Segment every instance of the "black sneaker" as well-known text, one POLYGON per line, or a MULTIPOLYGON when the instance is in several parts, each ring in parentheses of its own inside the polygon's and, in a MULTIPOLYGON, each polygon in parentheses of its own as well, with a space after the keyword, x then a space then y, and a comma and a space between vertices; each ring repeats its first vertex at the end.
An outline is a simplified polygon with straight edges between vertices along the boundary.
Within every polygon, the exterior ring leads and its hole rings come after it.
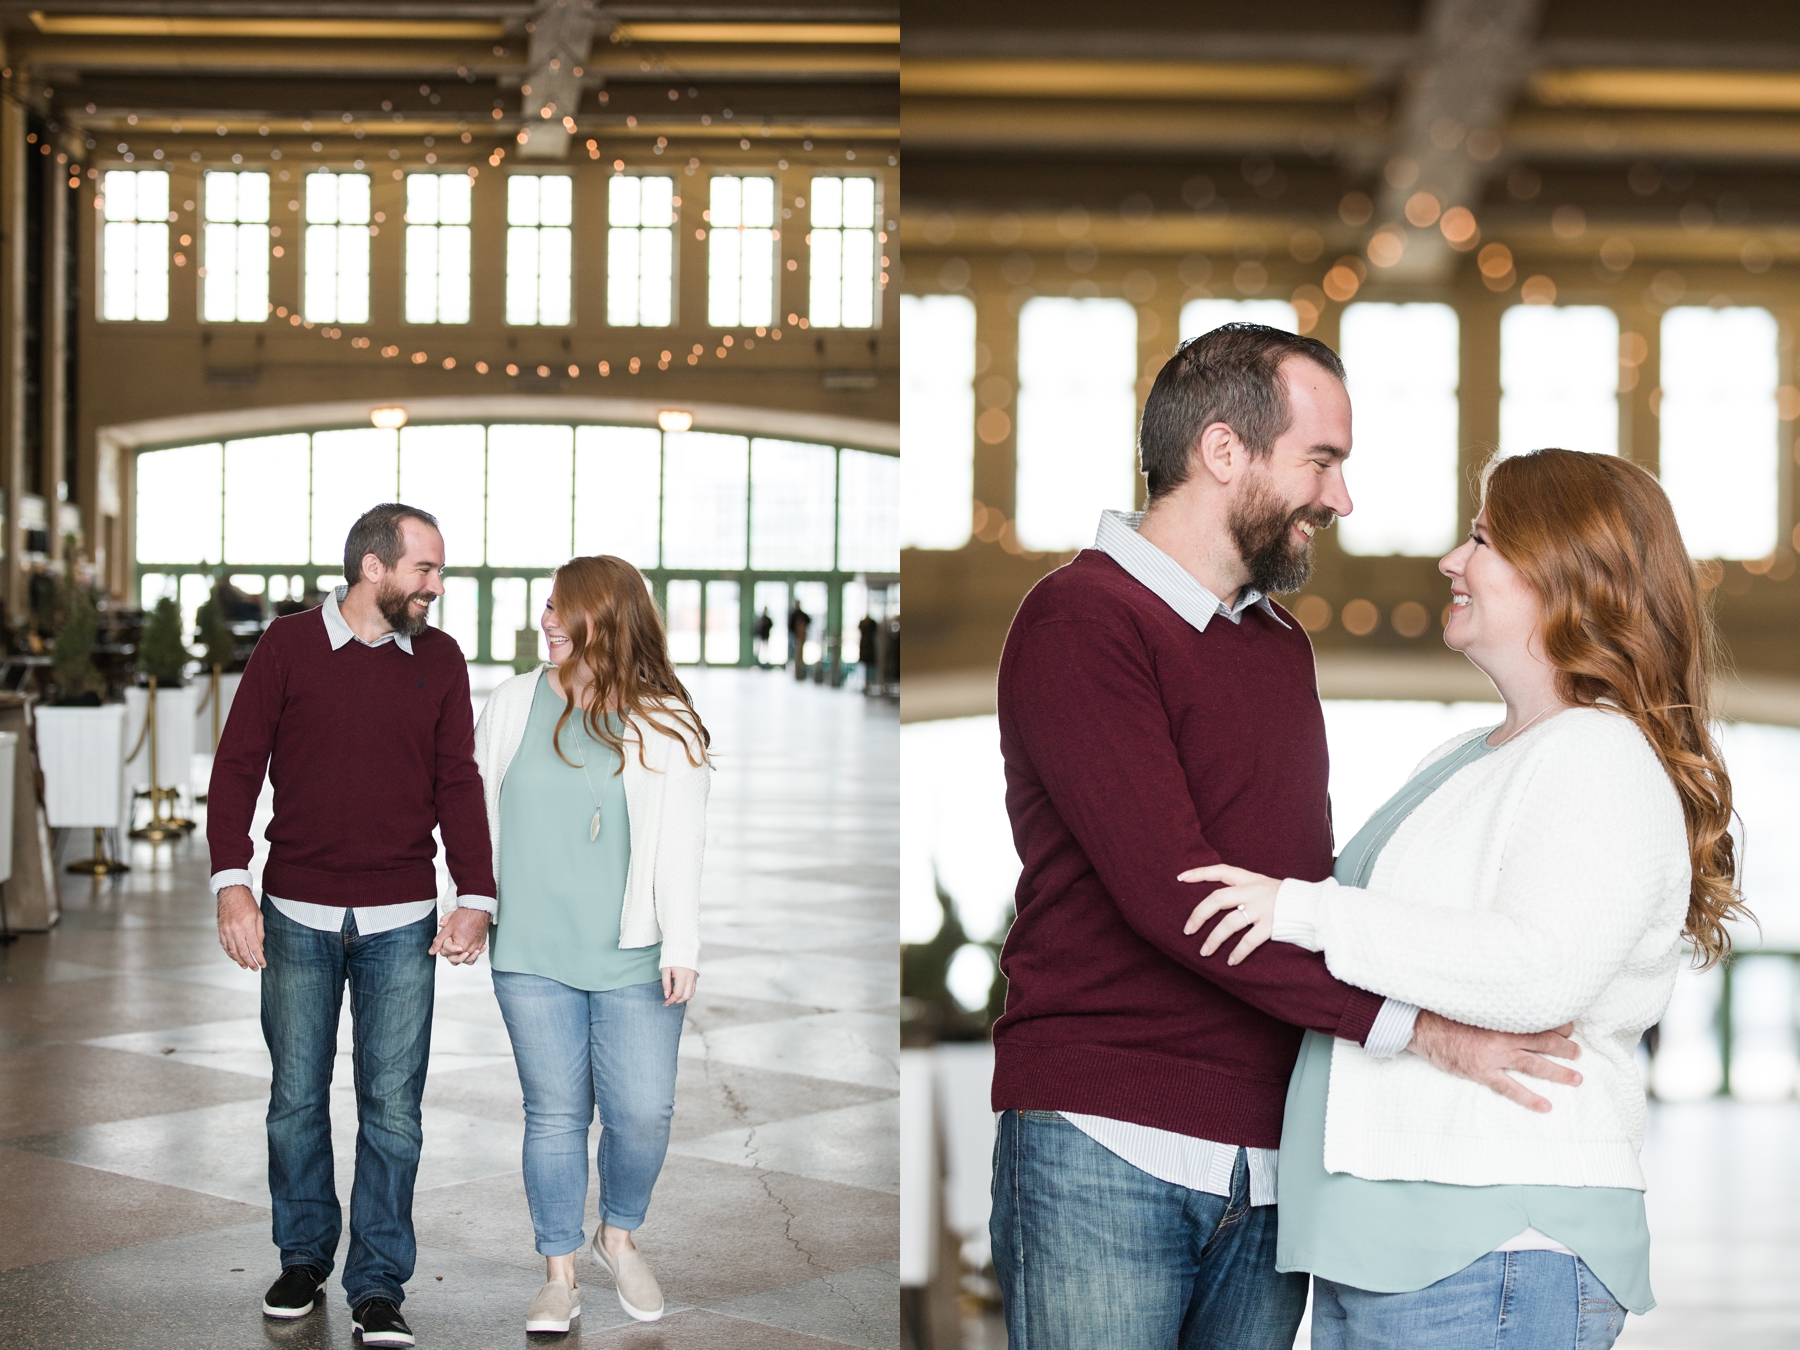
POLYGON ((415 1344, 414 1336, 396 1304, 387 1298, 375 1297, 364 1300, 353 1312, 354 1332, 364 1346, 396 1346, 409 1347, 415 1344))
POLYGON ((278 1279, 266 1292, 263 1305, 263 1315, 274 1318, 292 1319, 303 1317, 319 1305, 319 1295, 326 1278, 320 1271, 308 1264, 285 1268, 278 1279))

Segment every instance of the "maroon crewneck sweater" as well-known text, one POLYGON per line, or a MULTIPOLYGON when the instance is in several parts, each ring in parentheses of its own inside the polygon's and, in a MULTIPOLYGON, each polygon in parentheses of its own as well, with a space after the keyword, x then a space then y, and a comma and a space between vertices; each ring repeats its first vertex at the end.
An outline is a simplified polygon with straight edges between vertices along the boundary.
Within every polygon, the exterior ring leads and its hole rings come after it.
POLYGON ((263 877, 265 891, 282 899, 337 906, 377 906, 429 899, 437 895, 433 830, 441 823, 450 874, 460 894, 493 897, 495 889, 482 781, 473 758, 473 719, 466 662, 454 638, 429 627, 411 638, 411 656, 391 641, 372 647, 353 640, 333 652, 320 608, 274 620, 255 647, 221 735, 209 788, 207 832, 213 872, 249 867, 252 855, 250 827, 266 769, 274 790, 274 817, 267 830, 270 849, 263 877))
POLYGON ((1303 1027, 1360 1042, 1367 1037, 1383 999, 1332 978, 1319 954, 1269 942, 1235 968, 1225 963, 1234 941, 1206 959, 1198 955, 1206 930, 1184 937, 1182 924, 1212 886, 1179 883, 1179 871, 1222 861, 1278 878, 1325 879, 1333 869, 1326 740, 1310 641, 1291 617, 1286 628, 1255 606, 1236 624, 1217 616, 1201 634, 1102 552, 1085 550, 1030 591, 1010 628, 999 671, 998 706, 1009 815, 1023 869, 1001 965, 1009 982, 1005 1013, 994 1026, 993 1109, 1057 1110, 1104 1116, 1223 1143, 1278 1147, 1288 1081, 1303 1027))

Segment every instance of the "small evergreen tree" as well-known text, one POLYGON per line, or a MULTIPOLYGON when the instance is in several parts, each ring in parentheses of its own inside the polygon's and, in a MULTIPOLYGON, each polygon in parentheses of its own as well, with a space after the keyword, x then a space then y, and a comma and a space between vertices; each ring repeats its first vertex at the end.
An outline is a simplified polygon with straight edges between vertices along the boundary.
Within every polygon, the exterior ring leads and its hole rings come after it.
POLYGON ((209 670, 215 666, 225 670, 234 662, 236 651, 236 637, 225 615, 220 595, 221 581, 215 587, 210 597, 199 609, 196 616, 196 638, 205 648, 203 663, 209 670))
POLYGON ((166 596, 159 599, 145 628, 138 652, 138 667, 141 672, 156 679, 160 687, 179 687, 183 681, 183 669, 190 656, 182 640, 182 628, 179 607, 173 598, 166 596))
POLYGON ((87 694, 105 695, 106 682, 91 659, 98 632, 98 613, 83 587, 72 583, 68 589, 65 621, 55 640, 52 651, 53 667, 62 700, 74 701, 87 694))

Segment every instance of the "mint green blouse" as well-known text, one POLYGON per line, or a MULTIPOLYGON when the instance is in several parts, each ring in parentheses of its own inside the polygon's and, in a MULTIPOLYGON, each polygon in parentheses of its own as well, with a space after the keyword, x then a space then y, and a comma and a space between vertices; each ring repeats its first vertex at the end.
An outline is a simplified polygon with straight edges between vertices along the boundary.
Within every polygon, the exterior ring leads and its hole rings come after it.
MULTIPOLYGON (((1649 1283, 1649 1238, 1642 1191, 1621 1188, 1512 1185, 1474 1187, 1423 1181, 1374 1181, 1324 1170, 1324 1135, 1333 1038, 1317 1032, 1306 1032, 1287 1096, 1278 1173, 1279 1219, 1277 1269, 1304 1272, 1375 1293, 1415 1291, 1448 1277, 1531 1226, 1576 1252, 1626 1310, 1641 1315, 1655 1306, 1649 1283)), ((1381 851, 1410 812, 1461 769, 1495 750, 1481 734, 1419 773, 1372 816, 1339 856, 1333 875, 1342 886, 1366 887, 1381 851)))
POLYGON ((660 980, 660 946, 620 948, 621 916, 630 856, 629 821, 618 753, 588 735, 578 711, 563 728, 560 743, 571 764, 558 757, 551 739, 564 704, 540 674, 523 738, 506 770, 500 793, 500 842, 497 925, 492 937, 491 962, 494 970, 540 975, 581 990, 597 992, 660 980), (598 835, 589 839, 596 804, 602 817, 598 835))

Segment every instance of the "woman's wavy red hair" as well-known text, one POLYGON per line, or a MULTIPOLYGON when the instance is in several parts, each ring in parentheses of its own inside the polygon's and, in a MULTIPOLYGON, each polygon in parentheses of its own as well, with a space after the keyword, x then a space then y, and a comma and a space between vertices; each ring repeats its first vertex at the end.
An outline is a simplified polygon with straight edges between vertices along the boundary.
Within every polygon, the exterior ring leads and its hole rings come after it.
POLYGON ((1608 699, 1644 732, 1679 795, 1686 823, 1692 878, 1684 934, 1708 967, 1731 949, 1727 921, 1750 917, 1737 885, 1738 863, 1729 828, 1733 812, 1731 781, 1710 730, 1710 694, 1717 658, 1712 623, 1668 498, 1653 475, 1618 456, 1546 448, 1498 461, 1487 472, 1483 501, 1490 542, 1531 584, 1542 605, 1542 640, 1564 702, 1588 708, 1608 699))
MULTIPOLYGON (((669 658, 664 626, 644 577, 632 564, 612 555, 574 557, 553 574, 554 613, 571 643, 570 664, 585 671, 596 694, 583 714, 588 735, 620 754, 623 767, 624 739, 606 723, 609 710, 637 728, 649 727, 681 742, 691 765, 706 764, 710 737, 669 658)), ((560 745, 560 734, 577 709, 572 685, 565 681, 565 707, 556 724, 553 741, 558 756, 572 764, 560 745)), ((638 745, 639 762, 648 768, 641 733, 638 745)))

